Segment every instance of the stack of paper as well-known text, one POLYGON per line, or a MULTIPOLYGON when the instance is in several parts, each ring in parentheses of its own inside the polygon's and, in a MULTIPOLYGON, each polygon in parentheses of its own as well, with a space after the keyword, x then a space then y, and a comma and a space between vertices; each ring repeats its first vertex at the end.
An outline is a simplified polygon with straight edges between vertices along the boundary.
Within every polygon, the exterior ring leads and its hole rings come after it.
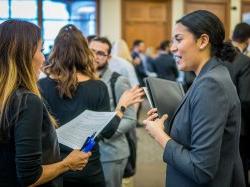
POLYGON ((81 149, 81 148, 89 135, 90 136, 94 133, 95 133, 95 137, 101 133, 101 132, 104 128, 113 118, 116 114, 116 112, 98 112, 87 110, 85 110, 85 111, 64 125, 57 129, 56 130, 58 138, 59 143, 60 143, 69 147, 73 149, 81 149))

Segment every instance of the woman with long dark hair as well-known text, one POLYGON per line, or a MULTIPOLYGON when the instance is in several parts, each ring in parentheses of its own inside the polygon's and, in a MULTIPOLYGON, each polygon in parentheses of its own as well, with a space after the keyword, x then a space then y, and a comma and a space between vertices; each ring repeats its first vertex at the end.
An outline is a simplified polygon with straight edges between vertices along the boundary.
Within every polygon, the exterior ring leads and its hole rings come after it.
POLYGON ((87 163, 90 153, 84 153, 76 149, 65 158, 61 162, 55 128, 57 125, 54 119, 47 110, 43 103, 36 83, 42 64, 45 60, 42 51, 42 44, 40 28, 33 24, 25 21, 17 20, 9 20, 0 24, 0 118, 0 186, 34 186, 38 185, 51 186, 62 186, 62 181, 60 175, 65 172, 71 170, 81 170, 87 163))

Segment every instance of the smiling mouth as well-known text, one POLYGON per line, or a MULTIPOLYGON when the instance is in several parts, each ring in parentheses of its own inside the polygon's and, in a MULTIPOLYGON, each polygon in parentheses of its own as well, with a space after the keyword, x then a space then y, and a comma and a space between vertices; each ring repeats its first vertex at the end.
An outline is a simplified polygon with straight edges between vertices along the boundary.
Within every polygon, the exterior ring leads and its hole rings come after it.
POLYGON ((174 58, 177 63, 180 61, 182 57, 180 56, 174 55, 174 58))

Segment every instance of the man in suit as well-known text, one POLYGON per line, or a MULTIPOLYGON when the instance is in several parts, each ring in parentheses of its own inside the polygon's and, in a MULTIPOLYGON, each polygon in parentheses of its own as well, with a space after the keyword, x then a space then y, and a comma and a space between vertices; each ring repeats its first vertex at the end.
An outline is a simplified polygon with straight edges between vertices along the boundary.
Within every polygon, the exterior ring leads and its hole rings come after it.
POLYGON ((143 79, 148 76, 147 75, 146 56, 144 55, 145 49, 145 45, 143 40, 135 40, 133 43, 133 49, 131 55, 133 59, 133 65, 134 63, 136 73, 140 84, 142 87, 144 84, 144 83, 143 79))
MULTIPOLYGON (((104 172, 106 187, 121 187, 124 170, 126 166, 128 158, 130 154, 129 147, 127 140, 125 136, 125 133, 135 128, 136 126, 136 110, 132 107, 121 106, 120 111, 124 114, 121 120, 118 128, 115 134, 109 139, 104 139, 99 143, 100 147, 101 160, 104 172)), ((103 37, 97 37, 92 40, 89 44, 90 49, 96 54, 95 61, 96 66, 100 77, 103 82, 106 83, 109 92, 110 100, 111 111, 114 111, 116 107, 114 103, 118 103, 121 96, 125 91, 131 88, 130 84, 127 78, 123 76, 119 76, 116 81, 114 90, 115 92, 116 99, 114 102, 111 85, 111 80, 113 72, 109 69, 108 64, 109 59, 111 58, 110 54, 111 50, 111 44, 107 38, 103 37)))
POLYGON ((241 53, 242 53, 250 57, 249 51, 248 50, 250 35, 250 25, 247 23, 242 22, 238 24, 237 24, 234 29, 232 37, 233 45, 239 49, 241 53))
POLYGON ((164 40, 166 41, 161 42, 159 50, 159 54, 154 60, 153 64, 155 68, 156 73, 159 78, 162 78, 168 80, 176 81, 176 80, 178 76, 178 72, 177 68, 176 63, 170 51, 170 41, 168 40, 164 40))
POLYGON ((239 52, 235 59, 232 63, 225 63, 230 73, 232 79, 235 85, 240 99, 241 105, 241 124, 240 147, 240 152, 243 164, 246 185, 249 186, 248 182, 248 173, 249 165, 248 163, 250 159, 250 151, 249 147, 250 141, 250 120, 249 116, 250 106, 250 58, 243 54, 246 49, 248 44, 248 40, 250 36, 250 26, 245 23, 239 23, 235 28, 233 32, 233 36, 232 38, 234 46, 238 48, 239 52))

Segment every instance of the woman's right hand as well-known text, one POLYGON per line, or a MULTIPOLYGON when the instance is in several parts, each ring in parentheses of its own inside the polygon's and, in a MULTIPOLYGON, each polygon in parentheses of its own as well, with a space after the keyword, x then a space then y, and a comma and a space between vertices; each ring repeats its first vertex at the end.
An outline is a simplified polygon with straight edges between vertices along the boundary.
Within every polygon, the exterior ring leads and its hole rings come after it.
POLYGON ((167 114, 163 115, 160 119, 157 113, 157 109, 155 108, 153 108, 147 112, 148 118, 143 121, 144 125, 145 123, 145 128, 152 137, 155 138, 158 143, 159 143, 164 149, 167 143, 171 138, 164 132, 164 122, 168 117, 168 115, 167 114))
POLYGON ((73 150, 63 161, 65 165, 69 168, 69 170, 75 171, 77 170, 81 170, 87 165, 89 157, 91 156, 91 152, 85 153, 79 150, 73 150))

